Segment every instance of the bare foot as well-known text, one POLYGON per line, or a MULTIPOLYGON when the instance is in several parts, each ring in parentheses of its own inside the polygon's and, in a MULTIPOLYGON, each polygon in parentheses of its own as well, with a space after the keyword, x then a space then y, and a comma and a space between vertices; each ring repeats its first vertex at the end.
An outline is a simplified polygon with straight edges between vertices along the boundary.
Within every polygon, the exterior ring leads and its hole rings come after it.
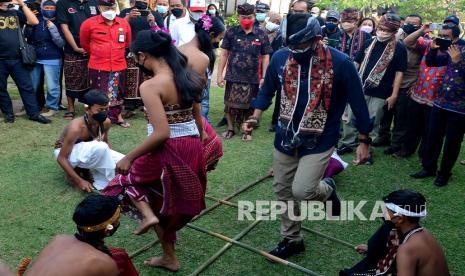
POLYGON ((159 219, 155 216, 153 218, 146 220, 148 219, 143 219, 138 229, 133 232, 136 235, 140 235, 145 233, 153 226, 159 223, 159 219))
POLYGON ((173 272, 175 272, 179 270, 180 269, 180 265, 178 260, 173 260, 168 258, 164 256, 160 257, 154 257, 144 261, 144 264, 153 267, 161 267, 173 272))

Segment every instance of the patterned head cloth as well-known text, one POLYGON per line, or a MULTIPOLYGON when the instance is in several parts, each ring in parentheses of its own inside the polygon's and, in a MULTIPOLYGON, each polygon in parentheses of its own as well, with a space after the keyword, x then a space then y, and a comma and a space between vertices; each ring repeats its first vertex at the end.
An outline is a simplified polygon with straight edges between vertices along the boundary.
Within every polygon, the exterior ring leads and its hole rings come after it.
POLYGON ((239 15, 250 15, 254 14, 255 10, 255 6, 247 3, 243 3, 245 4, 240 5, 237 7, 237 11, 239 15))
POLYGON ((351 8, 347 8, 349 9, 345 9, 340 15, 340 18, 341 22, 354 21, 358 21, 360 16, 358 10, 351 8))
POLYGON ((99 0, 98 3, 99 5, 104 6, 112 6, 116 5, 116 0, 99 0))
POLYGON ((386 13, 386 14, 382 16, 379 22, 378 27, 380 27, 390 31, 391 32, 397 32, 400 27, 401 23, 401 19, 398 15, 391 13, 386 13))

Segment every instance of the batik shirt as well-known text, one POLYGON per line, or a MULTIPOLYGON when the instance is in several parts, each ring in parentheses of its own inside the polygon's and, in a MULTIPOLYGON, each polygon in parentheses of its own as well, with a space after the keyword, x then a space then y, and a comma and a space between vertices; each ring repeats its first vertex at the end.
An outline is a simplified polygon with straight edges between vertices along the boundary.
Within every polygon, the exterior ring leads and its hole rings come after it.
POLYGON ((221 48, 229 51, 229 55, 225 77, 225 81, 236 82, 254 84, 258 84, 263 76, 262 75, 262 55, 268 55, 273 52, 268 39, 264 31, 254 26, 252 32, 246 34, 240 25, 228 30, 226 33, 222 43, 221 48))

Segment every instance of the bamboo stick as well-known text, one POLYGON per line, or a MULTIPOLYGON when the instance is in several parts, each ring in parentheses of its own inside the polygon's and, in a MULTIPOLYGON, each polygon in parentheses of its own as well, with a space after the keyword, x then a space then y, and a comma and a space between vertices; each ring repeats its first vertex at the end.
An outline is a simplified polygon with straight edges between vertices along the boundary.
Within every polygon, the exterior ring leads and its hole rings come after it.
POLYGON ((187 227, 201 232, 217 238, 233 244, 260 255, 274 262, 287 266, 304 273, 310 275, 316 276, 320 275, 308 269, 296 264, 291 262, 272 255, 267 252, 255 248, 249 245, 235 240, 223 235, 203 228, 189 223, 187 227))
MULTIPOLYGON (((195 276, 200 274, 214 262, 223 254, 230 248, 231 248, 233 244, 229 242, 229 243, 226 244, 218 251, 212 256, 204 263, 200 266, 193 272, 189 275, 191 276, 195 276)), ((260 220, 256 220, 250 225, 241 232, 234 237, 233 239, 237 241, 241 239, 243 237, 248 233, 256 226, 262 221, 260 220)))

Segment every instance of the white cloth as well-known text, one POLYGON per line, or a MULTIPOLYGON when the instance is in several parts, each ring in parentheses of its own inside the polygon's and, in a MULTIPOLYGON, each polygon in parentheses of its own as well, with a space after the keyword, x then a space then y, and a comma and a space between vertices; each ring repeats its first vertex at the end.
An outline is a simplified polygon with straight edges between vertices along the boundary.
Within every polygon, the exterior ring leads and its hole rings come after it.
MULTIPOLYGON (((94 141, 82 142, 75 144, 68 158, 68 160, 73 168, 80 167, 78 168, 89 169, 93 177, 94 181, 93 185, 96 189, 100 190, 104 189, 107 185, 115 176, 116 163, 124 157, 124 155, 109 148, 108 144, 104 142, 94 141)), ((60 149, 54 149, 54 157, 57 158, 60 152, 60 149)))
MULTIPOLYGON (((169 124, 170 130, 170 138, 176 138, 180 137, 193 136, 200 137, 200 135, 199 131, 195 122, 195 119, 191 121, 182 123, 173 124, 169 124)), ((147 123, 147 133, 149 137, 152 133, 153 133, 154 129, 151 123, 147 123)))
POLYGON ((172 38, 175 42, 175 46, 178 47, 191 41, 195 36, 196 35, 195 30, 195 25, 191 20, 189 15, 186 11, 186 16, 178 19, 174 21, 170 27, 170 33, 172 38))

